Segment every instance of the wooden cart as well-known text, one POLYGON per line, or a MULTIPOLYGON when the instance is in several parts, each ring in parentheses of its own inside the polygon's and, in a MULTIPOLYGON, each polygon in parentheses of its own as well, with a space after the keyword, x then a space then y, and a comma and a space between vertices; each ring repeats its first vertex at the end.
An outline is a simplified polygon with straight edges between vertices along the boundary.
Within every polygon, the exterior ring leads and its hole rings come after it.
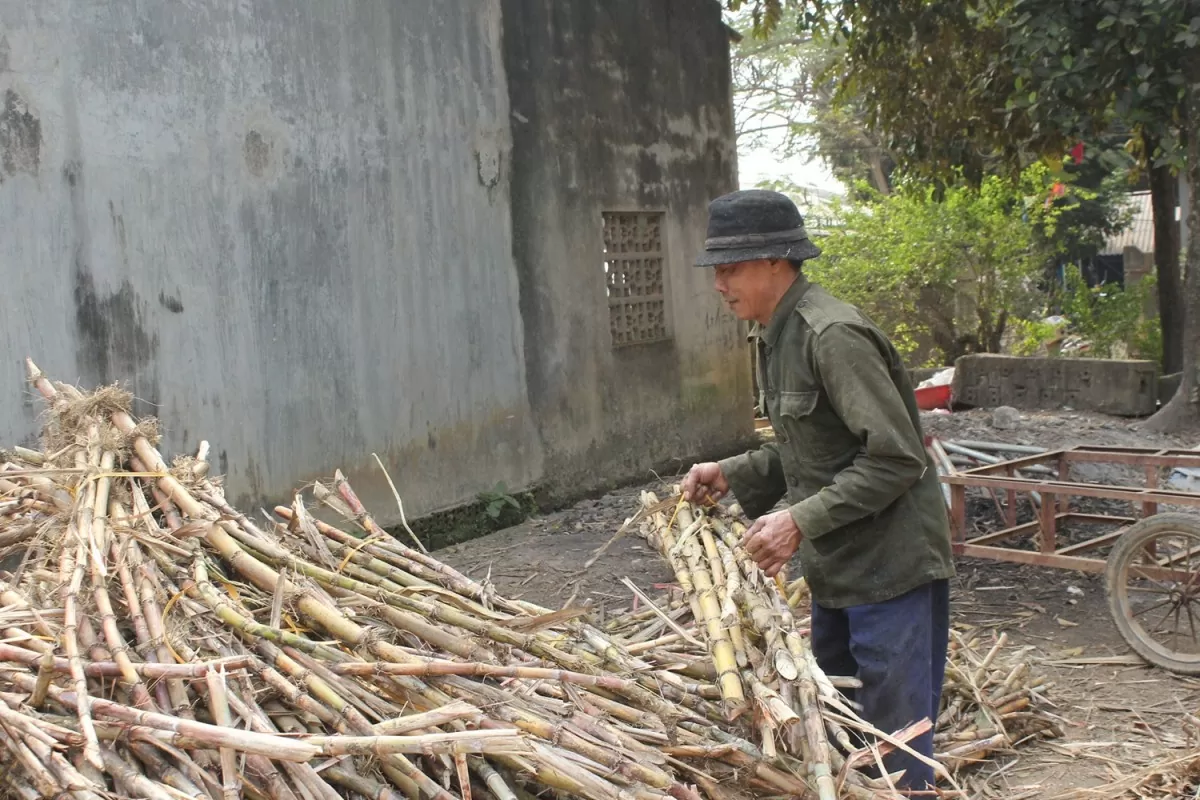
POLYGON ((1097 447, 1079 447, 1027 456, 941 476, 948 489, 954 551, 957 555, 1105 574, 1108 605, 1117 628, 1129 646, 1150 663, 1181 674, 1200 675, 1200 513, 1200 494, 1161 488, 1162 471, 1182 467, 1200 467, 1200 451, 1097 447), (967 521, 968 490, 982 490, 984 502, 994 503, 1006 521, 1004 529, 968 538, 967 521), (1071 480, 1082 464, 1110 464, 1135 468, 1144 478, 1140 485, 1114 485, 1071 480), (1034 519, 1018 524, 1018 518, 1031 511, 1034 519), (1163 505, 1183 510, 1159 511, 1163 505))

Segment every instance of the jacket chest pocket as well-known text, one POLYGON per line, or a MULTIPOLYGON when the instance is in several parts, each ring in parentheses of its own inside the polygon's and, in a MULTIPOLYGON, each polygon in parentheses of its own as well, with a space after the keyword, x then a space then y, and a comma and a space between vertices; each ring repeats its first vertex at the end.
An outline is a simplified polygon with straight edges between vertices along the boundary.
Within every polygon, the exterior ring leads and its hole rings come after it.
POLYGON ((776 435, 792 454, 801 461, 822 461, 838 455, 846 448, 842 427, 829 409, 820 407, 820 391, 791 392, 783 391, 778 393, 776 435))

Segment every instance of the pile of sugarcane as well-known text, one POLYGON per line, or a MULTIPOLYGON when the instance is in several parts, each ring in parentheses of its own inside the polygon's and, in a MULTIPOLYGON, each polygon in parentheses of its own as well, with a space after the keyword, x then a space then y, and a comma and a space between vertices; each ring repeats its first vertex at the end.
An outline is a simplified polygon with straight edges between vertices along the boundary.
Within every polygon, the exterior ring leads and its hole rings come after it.
MULTIPOLYGON (((850 768, 875 761, 875 751, 884 752, 930 729, 929 720, 887 737, 862 722, 855 714, 856 707, 839 690, 857 688, 854 678, 824 675, 807 646, 808 620, 801 615, 809 598, 803 577, 789 584, 781 575, 771 582, 749 559, 739 545, 747 524, 738 507, 700 509, 676 497, 663 503, 647 492, 633 521, 640 522, 642 534, 669 563, 675 573, 675 590, 655 600, 626 582, 645 609, 617 617, 605 626, 631 652, 651 651, 650 662, 673 666, 693 676, 717 681, 727 708, 734 716, 750 710, 761 750, 772 757, 781 752, 800 758, 820 788, 830 775, 837 786, 850 768)), ((955 631, 949 650, 942 705, 934 736, 937 762, 950 772, 1033 739, 1063 736, 1042 694, 1052 686, 1045 679, 1030 675, 1024 651, 1008 652, 1004 633, 984 655, 977 637, 968 640, 955 631)))
POLYGON ((1004 650, 1008 640, 1006 633, 1001 633, 986 651, 979 636, 968 637, 952 630, 942 704, 934 739, 939 761, 952 769, 975 763, 994 751, 1009 750, 1027 741, 1063 737, 1063 731, 1058 721, 1047 709, 1044 694, 1054 685, 1044 677, 1031 673, 1029 661, 1024 658, 1030 647, 1013 652, 1004 650))
POLYGON ((871 758, 831 760, 824 737, 861 723, 817 670, 789 613, 764 591, 732 538, 714 552, 735 567, 718 575, 693 544, 718 546, 696 530, 671 542, 673 560, 699 588, 694 609, 719 657, 717 674, 660 642, 632 644, 594 625, 582 609, 554 611, 506 598, 380 529, 341 474, 310 494, 340 525, 320 521, 298 494, 272 518, 255 520, 231 507, 207 460, 208 447, 168 463, 157 449, 156 423, 132 418, 129 395, 113 386, 89 393, 49 380, 30 362, 30 380, 48 404, 43 447, 0 452, 0 745, 2 794, 15 797, 107 797, 308 800, 409 798, 523 800, 547 794, 596 800, 732 800, 739 797, 894 798, 884 778, 871 780, 854 768, 871 758), (764 638, 720 638, 732 602, 744 604, 764 638), (729 595, 729 581, 737 578, 745 590, 729 595), (773 669, 783 680, 754 677, 773 669))

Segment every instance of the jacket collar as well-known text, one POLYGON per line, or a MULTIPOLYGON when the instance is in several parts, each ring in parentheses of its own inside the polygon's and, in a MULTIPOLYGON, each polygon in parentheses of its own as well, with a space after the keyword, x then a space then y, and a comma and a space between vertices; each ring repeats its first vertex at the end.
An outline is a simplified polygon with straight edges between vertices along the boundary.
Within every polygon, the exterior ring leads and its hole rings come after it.
POLYGON ((798 272, 797 277, 779 302, 768 324, 764 326, 756 322, 751 325, 750 338, 762 341, 769 347, 775 347, 791 314, 813 285, 802 272, 798 272))

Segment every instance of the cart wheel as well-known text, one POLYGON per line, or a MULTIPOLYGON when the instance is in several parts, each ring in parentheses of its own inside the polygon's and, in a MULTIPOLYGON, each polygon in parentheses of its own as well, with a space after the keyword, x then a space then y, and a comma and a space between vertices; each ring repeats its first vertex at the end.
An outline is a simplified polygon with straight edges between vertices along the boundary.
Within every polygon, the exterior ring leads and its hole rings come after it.
POLYGON ((1151 664, 1185 675, 1200 675, 1200 517, 1179 513, 1163 513, 1138 521, 1119 537, 1107 560, 1106 577, 1108 604, 1116 626, 1129 646, 1151 664))

